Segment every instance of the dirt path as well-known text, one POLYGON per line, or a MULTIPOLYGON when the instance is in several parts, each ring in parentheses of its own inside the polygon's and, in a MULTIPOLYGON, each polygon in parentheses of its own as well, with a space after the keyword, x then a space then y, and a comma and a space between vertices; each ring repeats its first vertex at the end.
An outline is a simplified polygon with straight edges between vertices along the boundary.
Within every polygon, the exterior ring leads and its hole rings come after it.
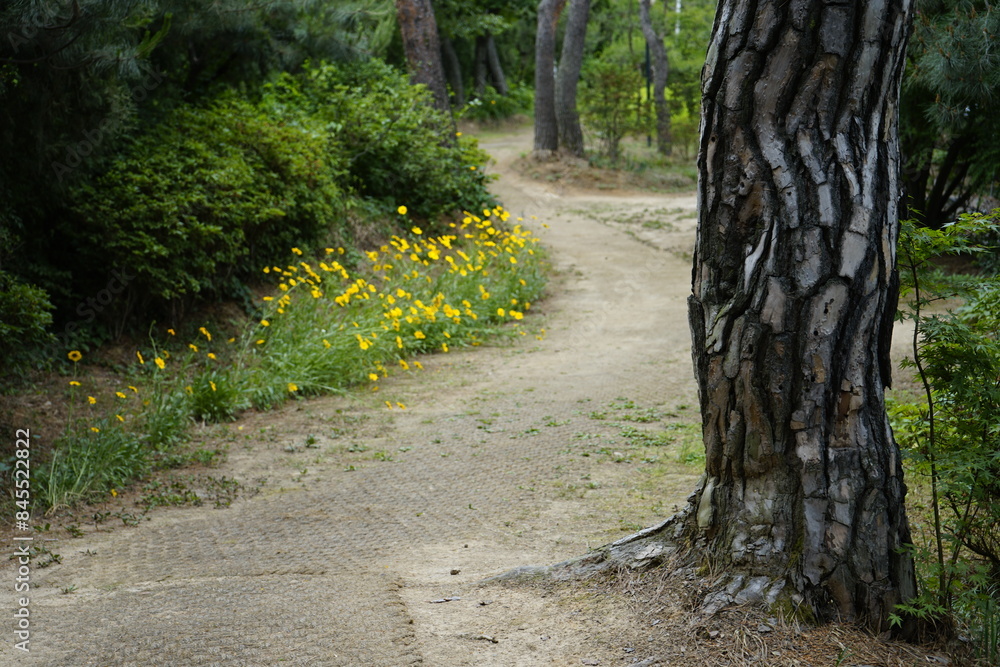
POLYGON ((31 655, 27 658, 5 641, 0 663, 50 665, 547 665, 626 664, 655 656, 661 634, 647 622, 640 637, 637 614, 620 599, 580 585, 563 589, 475 585, 482 579, 520 565, 550 563, 580 554, 669 514, 692 487, 698 469, 676 464, 683 438, 639 447, 636 433, 684 433, 697 420, 685 304, 689 290, 694 196, 573 193, 519 177, 510 166, 530 146, 529 132, 484 141, 499 162, 497 191, 515 216, 523 216, 544 240, 558 273, 548 299, 533 310, 533 325, 547 329, 543 338, 525 337, 507 347, 453 352, 428 358, 423 373, 386 380, 378 394, 304 401, 227 426, 221 438, 230 443, 229 461, 214 474, 238 478, 248 487, 266 477, 260 493, 222 509, 204 507, 158 510, 139 526, 110 531, 84 525, 84 536, 51 542, 63 562, 33 573, 31 655), (403 402, 409 409, 386 411, 383 399, 403 402))

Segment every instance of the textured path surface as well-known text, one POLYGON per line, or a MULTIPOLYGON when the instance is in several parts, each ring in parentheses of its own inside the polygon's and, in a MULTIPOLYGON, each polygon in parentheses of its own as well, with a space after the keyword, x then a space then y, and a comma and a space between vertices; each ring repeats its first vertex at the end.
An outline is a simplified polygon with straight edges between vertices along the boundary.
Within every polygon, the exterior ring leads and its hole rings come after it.
POLYGON ((620 398, 668 412, 691 408, 678 419, 696 421, 686 311, 691 266, 683 253, 692 243, 694 196, 626 196, 558 191, 510 172, 515 158, 529 147, 530 133, 484 141, 503 177, 495 189, 515 216, 524 216, 549 248, 557 273, 549 297, 526 323, 547 330, 541 340, 529 335, 509 346, 460 351, 424 359, 425 371, 384 381, 379 394, 295 402, 276 412, 252 415, 213 434, 231 445, 229 460, 213 474, 239 478, 247 488, 266 477, 260 492, 223 509, 204 507, 157 510, 139 526, 95 531, 52 543, 63 562, 34 573, 32 653, 26 658, 5 640, 0 663, 50 665, 520 665, 625 664, 643 657, 642 651, 623 653, 629 612, 573 592, 554 595, 540 589, 475 585, 482 579, 517 566, 553 562, 581 554, 669 513, 693 486, 693 469, 659 472, 655 484, 666 491, 649 494, 647 464, 630 455, 618 435, 622 425, 591 418, 620 398), (386 411, 383 399, 404 402, 409 409, 386 411))

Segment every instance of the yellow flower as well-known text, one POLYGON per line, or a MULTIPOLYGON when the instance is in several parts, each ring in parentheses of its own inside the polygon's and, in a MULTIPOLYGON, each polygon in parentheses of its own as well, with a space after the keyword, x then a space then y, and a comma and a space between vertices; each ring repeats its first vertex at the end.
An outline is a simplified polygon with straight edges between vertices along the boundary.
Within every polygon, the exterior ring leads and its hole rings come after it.
POLYGON ((154 359, 156 366, 161 369, 161 370, 165 368, 165 363, 163 359, 159 357, 158 357, 154 359))
POLYGON ((505 316, 505 310, 502 308, 498 308, 497 311, 498 316, 503 317, 505 316))
POLYGON ((400 409, 405 410, 406 408, 407 407, 403 404, 399 402, 396 403, 396 404, 400 409))
POLYGON ((125 420, 123 416, 121 415, 117 415, 116 413, 116 417, 120 422, 124 423, 125 420))
POLYGON ((299 248, 295 247, 294 247, 290 250, 294 253, 301 256, 304 253, 299 248))
POLYGON ((323 339, 323 343, 325 348, 329 348, 331 347, 331 343, 329 343, 329 341, 325 339, 323 339))
POLYGON ((189 347, 192 351, 197 352, 198 352, 198 347, 194 344, 189 344, 189 347))
POLYGON ((210 352, 210 353, 207 354, 207 357, 213 360, 216 360, 217 358, 215 354, 210 352))
POLYGON ((134 386, 130 385, 127 387, 135 393, 138 393, 138 388, 134 386))
POLYGON ((409 365, 406 361, 401 359, 399 362, 400 365, 403 370, 407 370, 409 369, 409 365))
POLYGON ((510 314, 515 320, 519 320, 523 319, 523 313, 516 311, 511 310, 510 314))
POLYGON ((417 235, 421 235, 423 233, 421 229, 419 227, 415 226, 411 229, 412 233, 413 233, 417 235))
POLYGON ((456 132, 455 135, 457 137, 462 136, 463 133, 461 132, 456 132))
POLYGON ((200 329, 199 327, 199 332, 203 334, 206 337, 208 341, 211 341, 212 337, 210 333, 205 327, 201 327, 200 329))
POLYGON ((79 362, 82 358, 81 352, 77 350, 73 350, 68 353, 68 357, 73 363, 79 362))
POLYGON ((258 345, 264 344, 265 340, 263 339, 258 339, 256 342, 257 346, 258 345))
POLYGON ((216 384, 212 381, 209 382, 211 388, 213 392, 217 391, 217 389, 216 384))
POLYGON ((397 210, 398 214, 402 215, 406 215, 407 213, 407 207, 403 205, 400 205, 397 210))
POLYGON ((73 380, 69 382, 70 386, 81 386, 81 384, 79 381, 73 380))
POLYGON ((266 327, 270 325, 269 321, 265 319, 260 321, 261 326, 262 326, 266 327))
POLYGON ((476 166, 470 166, 469 169, 472 170, 476 170, 476 166))
POLYGON ((226 341, 229 343, 234 343, 235 341, 235 337, 233 337, 229 339, 226 341))
POLYGON ((112 497, 117 497, 118 494, 114 488, 113 487, 110 491, 112 497))
POLYGON ((368 378, 372 381, 377 381, 379 378, 378 374, 374 373, 369 373, 368 378))
POLYGON ((100 429, 96 427, 90 427, 90 430, 95 433, 99 433, 100 431, 100 429))
POLYGON ((296 384, 292 383, 288 383, 287 388, 289 392, 294 392, 298 391, 298 388, 296 384))
POLYGON ((414 337, 421 340, 426 338, 425 334, 421 331, 417 331, 415 332, 414 333, 414 337))
POLYGON ((446 353, 449 352, 449 348, 447 344, 446 343, 442 343, 442 351, 446 353))
POLYGON ((123 399, 127 398, 126 394, 120 391, 116 391, 116 396, 122 399, 123 399))
POLYGON ((176 334, 175 330, 171 328, 167 330, 168 334, 172 336, 175 336, 176 334))
POLYGON ((88 400, 89 404, 93 405, 97 403, 97 402, 96 398, 92 396, 88 396, 88 400))
POLYGON ((386 407, 391 410, 393 407, 390 401, 386 400, 385 403, 386 407))

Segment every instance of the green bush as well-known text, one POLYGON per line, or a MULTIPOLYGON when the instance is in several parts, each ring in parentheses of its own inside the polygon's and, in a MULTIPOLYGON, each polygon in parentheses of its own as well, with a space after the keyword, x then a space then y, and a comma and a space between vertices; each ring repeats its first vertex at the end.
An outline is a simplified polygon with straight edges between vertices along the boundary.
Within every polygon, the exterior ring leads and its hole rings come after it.
POLYGON ((383 203, 383 210, 388 213, 404 203, 415 217, 431 219, 456 210, 478 210, 496 203, 485 187, 489 180, 481 168, 489 158, 470 137, 450 137, 454 127, 449 119, 431 107, 427 89, 410 85, 405 75, 380 62, 374 61, 349 67, 327 64, 315 65, 298 78, 285 74, 267 91, 266 100, 271 108, 298 109, 319 120, 331 135, 348 166, 348 183, 357 194, 383 203))
POLYGON ((531 111, 533 104, 533 91, 528 87, 521 85, 515 85, 510 90, 508 95, 500 95, 492 86, 486 86, 484 92, 471 100, 458 112, 458 116, 465 119, 480 121, 494 121, 510 117, 520 113, 527 113, 531 111))
POLYGON ((956 623, 975 639, 979 652, 994 664, 1000 650, 996 629, 1000 584, 1000 538, 995 527, 1000 523, 1000 276, 993 274, 947 274, 938 269, 934 260, 941 256, 982 253, 985 249, 973 240, 986 232, 997 233, 999 210, 991 216, 963 215, 958 222, 938 230, 918 227, 911 221, 904 222, 900 243, 901 292, 907 306, 900 314, 915 321, 911 366, 924 392, 920 400, 893 403, 890 410, 895 435, 917 477, 929 490, 933 530, 925 545, 918 544, 917 559, 922 590, 919 598, 900 609, 919 617, 956 623), (959 297, 964 305, 944 312, 928 312, 929 305, 959 297))
POLYGON ((52 306, 45 291, 37 287, 23 283, 7 273, 0 271, 0 365, 6 373, 16 374, 24 371, 37 356, 38 350, 53 339, 46 329, 52 322, 52 306))
POLYGON ((644 131, 649 123, 650 114, 641 110, 637 103, 642 85, 642 77, 637 64, 624 55, 612 55, 589 61, 585 64, 582 75, 583 84, 579 93, 581 117, 587 129, 594 133, 601 143, 603 153, 615 162, 621 157, 620 141, 627 136, 644 131))
POLYGON ((180 108, 169 115, 164 121, 136 139, 103 176, 70 192, 77 220, 68 231, 92 266, 121 266, 136 277, 126 286, 132 295, 168 301, 189 295, 217 296, 224 291, 234 273, 244 277, 254 267, 286 254, 288 246, 308 245, 321 235, 337 214, 342 194, 334 179, 343 167, 328 149, 328 135, 303 116, 295 124, 279 122, 246 101, 227 95, 205 108, 180 108))

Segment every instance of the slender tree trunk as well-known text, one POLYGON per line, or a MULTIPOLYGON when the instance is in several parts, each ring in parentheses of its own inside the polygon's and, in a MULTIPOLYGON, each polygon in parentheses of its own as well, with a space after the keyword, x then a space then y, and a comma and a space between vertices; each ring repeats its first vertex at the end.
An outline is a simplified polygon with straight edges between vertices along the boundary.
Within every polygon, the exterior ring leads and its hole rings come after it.
POLYGON ((665 95, 669 71, 668 59, 663 40, 655 31, 650 15, 650 6, 651 0, 640 0, 640 24, 652 57, 653 93, 653 102, 656 119, 657 147, 658 152, 664 155, 670 155, 672 151, 671 118, 665 95))
POLYGON ((555 107, 555 77, 554 73, 555 59, 556 31, 559 15, 567 0, 540 0, 538 8, 536 41, 534 150, 537 155, 550 154, 558 149, 558 128, 555 107))
POLYGON ((562 150, 577 157, 584 157, 584 140, 577 107, 577 89, 582 66, 587 26, 589 16, 590 0, 571 0, 570 7, 556 81, 556 109, 559 139, 562 150))
POLYGON ((411 70, 411 80, 416 84, 424 84, 431 91, 435 107, 450 114, 450 108, 441 56, 441 48, 431 0, 396 0, 397 15, 405 53, 411 70))
POLYGON ((690 313, 706 450, 706 478, 694 497, 686 531, 726 579, 708 605, 758 598, 771 601, 784 597, 816 619, 856 619, 883 631, 894 605, 915 595, 913 561, 899 549, 910 542, 900 458, 884 409, 889 331, 895 309, 895 250, 898 230, 899 164, 897 102, 912 9, 912 0, 866 0, 845 4, 775 0, 722 0, 703 75, 702 137, 699 158, 699 219, 690 313))
POLYGON ((485 45, 486 51, 486 58, 490 74, 494 87, 498 94, 505 96, 509 94, 509 89, 499 57, 494 38, 492 34, 487 33, 485 45))
POLYGON ((475 58, 474 81, 476 95, 481 97, 485 92, 488 81, 488 71, 485 36, 481 35, 476 36, 474 58, 475 58))
POLYGON ((443 62, 448 79, 451 86, 455 105, 460 108, 465 105, 466 101, 461 65, 452 41, 448 36, 442 36, 441 39, 443 62))

